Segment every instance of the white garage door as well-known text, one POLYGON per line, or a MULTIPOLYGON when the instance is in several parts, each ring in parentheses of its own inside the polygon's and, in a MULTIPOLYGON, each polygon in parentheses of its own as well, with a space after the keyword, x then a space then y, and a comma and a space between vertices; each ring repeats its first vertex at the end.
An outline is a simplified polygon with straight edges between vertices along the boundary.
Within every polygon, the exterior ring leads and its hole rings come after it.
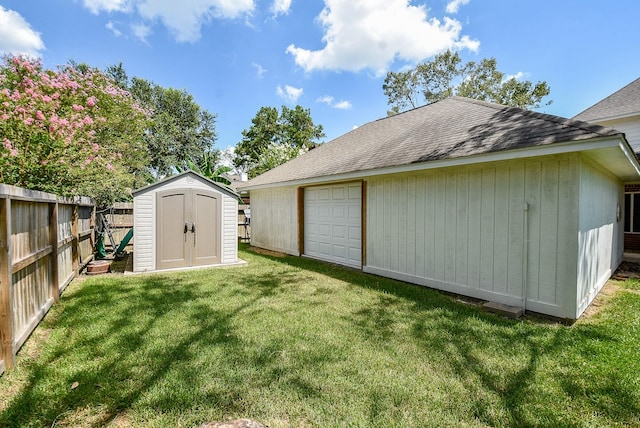
POLYGON ((308 256, 350 266, 360 268, 362 263, 361 252, 361 183, 348 183, 342 184, 304 188, 304 254, 308 256))

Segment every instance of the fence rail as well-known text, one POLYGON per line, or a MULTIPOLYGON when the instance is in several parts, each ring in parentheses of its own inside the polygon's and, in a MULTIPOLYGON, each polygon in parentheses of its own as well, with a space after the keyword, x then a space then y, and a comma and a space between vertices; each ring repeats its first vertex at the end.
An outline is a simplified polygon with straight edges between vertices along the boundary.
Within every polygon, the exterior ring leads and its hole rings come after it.
POLYGON ((61 293, 78 274, 82 266, 91 261, 93 250, 93 229, 95 206, 89 198, 61 198, 51 194, 0 184, 0 374, 14 365, 15 355, 61 293))

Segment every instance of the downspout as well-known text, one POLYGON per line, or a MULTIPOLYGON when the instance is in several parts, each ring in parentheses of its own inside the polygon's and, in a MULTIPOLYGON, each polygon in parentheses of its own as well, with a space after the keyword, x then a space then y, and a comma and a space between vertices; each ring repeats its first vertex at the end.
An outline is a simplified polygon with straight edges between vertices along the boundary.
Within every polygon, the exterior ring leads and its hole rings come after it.
POLYGON ((522 266, 523 266, 522 289, 523 289, 522 304, 523 314, 526 313, 527 289, 528 262, 528 245, 529 241, 528 232, 528 214, 529 206, 528 202, 524 202, 523 210, 524 212, 524 218, 523 241, 523 247, 522 251, 523 257, 522 266))

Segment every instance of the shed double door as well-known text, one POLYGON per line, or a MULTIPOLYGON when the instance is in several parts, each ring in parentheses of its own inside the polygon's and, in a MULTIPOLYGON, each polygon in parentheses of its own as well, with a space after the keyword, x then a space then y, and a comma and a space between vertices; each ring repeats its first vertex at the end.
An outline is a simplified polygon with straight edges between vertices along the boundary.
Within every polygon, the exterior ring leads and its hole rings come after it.
POLYGON ((163 269, 220 264, 220 232, 221 228, 220 195, 205 190, 191 189, 178 189, 158 192, 156 205, 157 213, 157 246, 156 269, 163 269))

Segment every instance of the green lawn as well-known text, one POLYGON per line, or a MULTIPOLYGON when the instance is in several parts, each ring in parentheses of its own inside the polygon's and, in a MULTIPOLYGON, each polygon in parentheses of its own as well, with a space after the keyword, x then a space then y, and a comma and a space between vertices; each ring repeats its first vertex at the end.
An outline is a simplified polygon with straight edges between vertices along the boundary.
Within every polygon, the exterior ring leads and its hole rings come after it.
POLYGON ((569 326, 534 317, 516 321, 489 314, 454 297, 430 290, 302 258, 276 258, 253 253, 243 246, 239 255, 250 263, 246 268, 212 269, 158 275, 93 277, 73 283, 18 355, 18 366, 0 377, 0 426, 94 426, 195 427, 205 422, 249 417, 271 427, 570 426, 640 426, 640 288, 637 281, 617 282, 598 313, 569 326))

